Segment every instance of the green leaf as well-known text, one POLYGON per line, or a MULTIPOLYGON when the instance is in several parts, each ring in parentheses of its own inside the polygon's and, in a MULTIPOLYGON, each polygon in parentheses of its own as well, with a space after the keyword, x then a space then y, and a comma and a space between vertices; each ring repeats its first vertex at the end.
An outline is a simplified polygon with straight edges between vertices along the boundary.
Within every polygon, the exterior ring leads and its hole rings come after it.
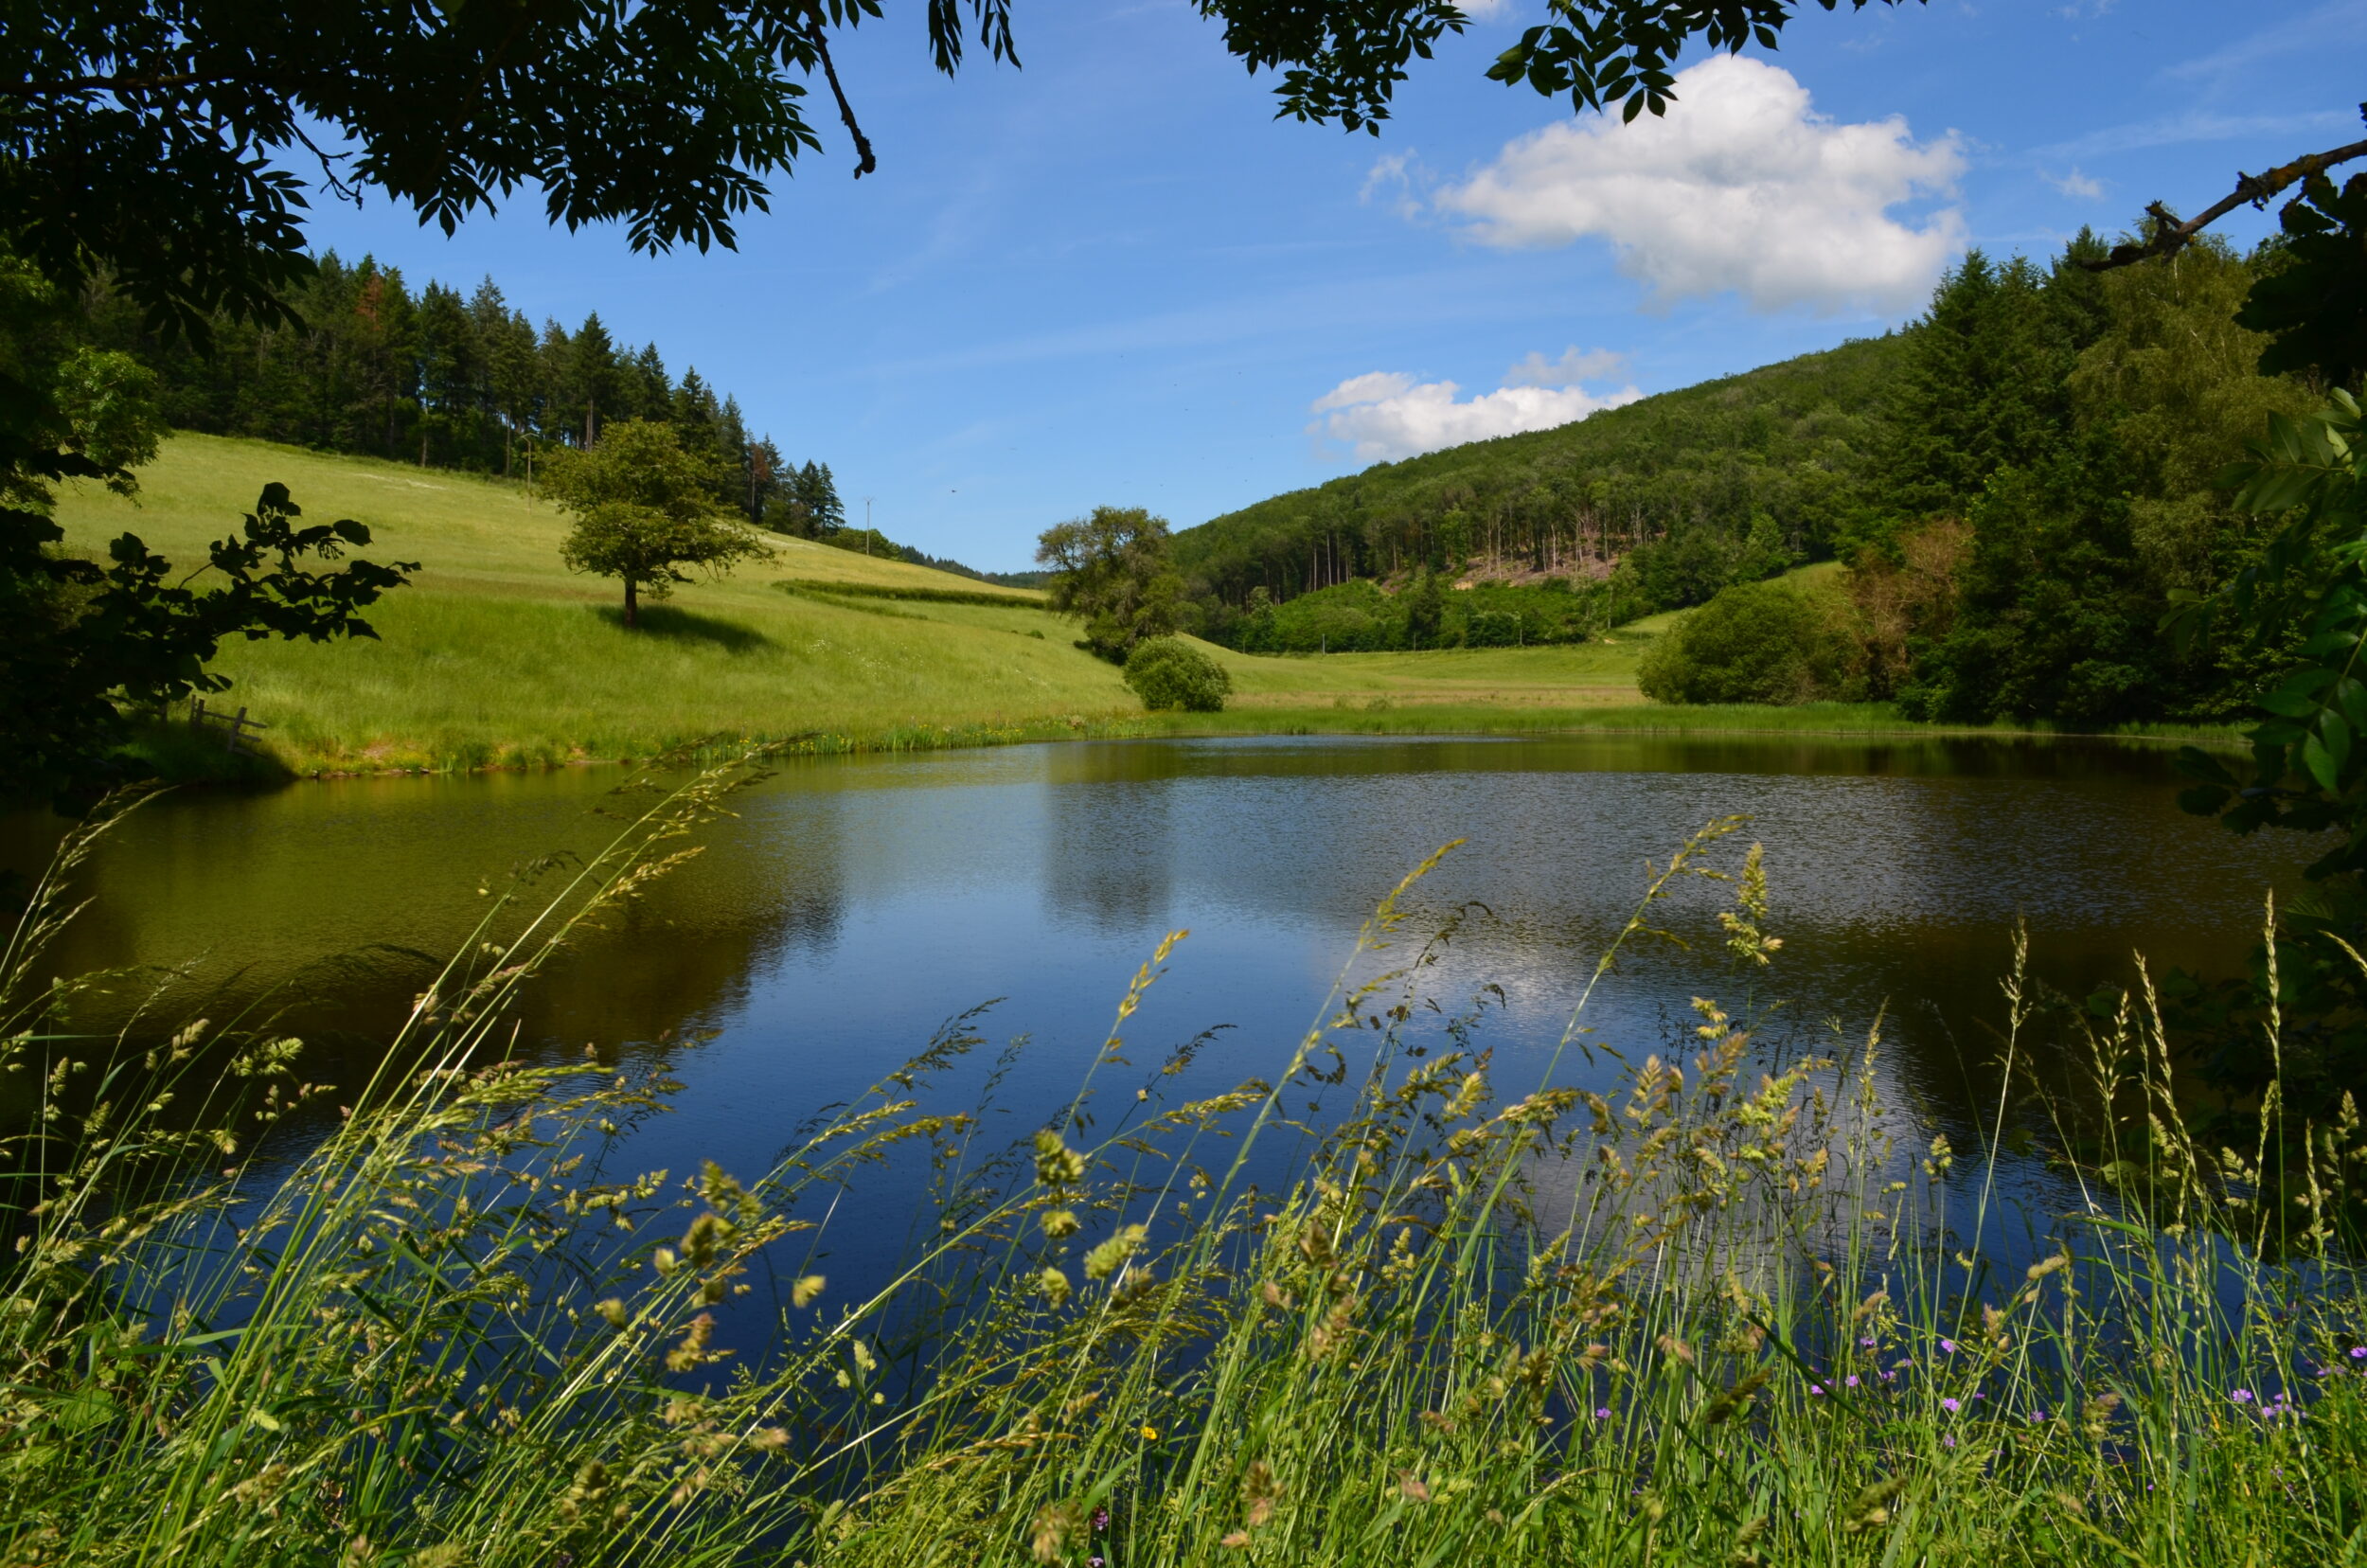
POLYGON ((2367 731, 2367 685, 2353 679, 2345 679, 2337 689, 2336 702, 2355 731, 2367 731))
POLYGON ((2347 764, 2353 735, 2351 727, 2339 712, 2329 708, 2320 722, 2319 733, 2323 748, 2330 757, 2338 775, 2347 764))
POLYGON ((2301 758, 2307 772, 2328 794, 2337 792, 2338 762, 2317 733, 2311 733, 2304 739, 2301 758))
POLYGON ((59 1428, 69 1433, 80 1433, 103 1424, 114 1418, 116 1413, 116 1401, 104 1390, 94 1387, 81 1387, 69 1392, 49 1406, 51 1418, 59 1428))

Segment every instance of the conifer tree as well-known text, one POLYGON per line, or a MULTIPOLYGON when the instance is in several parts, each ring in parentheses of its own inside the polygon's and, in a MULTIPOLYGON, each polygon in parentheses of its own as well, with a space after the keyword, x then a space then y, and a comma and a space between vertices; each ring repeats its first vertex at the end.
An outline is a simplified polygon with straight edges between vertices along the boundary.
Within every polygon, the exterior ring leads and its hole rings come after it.
POLYGON ((596 312, 589 314, 572 341, 569 369, 578 404, 582 410, 581 444, 587 448, 596 443, 600 423, 616 402, 620 375, 613 342, 596 312))

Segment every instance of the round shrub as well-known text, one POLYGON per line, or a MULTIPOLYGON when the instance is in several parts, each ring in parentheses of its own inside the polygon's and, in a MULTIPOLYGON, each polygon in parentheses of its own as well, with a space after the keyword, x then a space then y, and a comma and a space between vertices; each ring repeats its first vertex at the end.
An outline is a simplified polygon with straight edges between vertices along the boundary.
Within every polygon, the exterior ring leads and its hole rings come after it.
POLYGON ((1466 646, 1473 648, 1513 647, 1521 641, 1522 624, 1520 616, 1512 612, 1490 610, 1475 610, 1469 614, 1467 623, 1466 646))
POLYGON ((1138 642, 1125 664, 1124 680, 1150 710, 1174 709, 1200 712, 1220 712, 1231 690, 1230 676, 1219 664, 1178 637, 1158 637, 1138 642))
POLYGON ((1657 703, 1794 704, 1838 694, 1846 678, 1848 642, 1829 596, 1820 596, 1781 580, 1727 587, 1653 643, 1638 664, 1638 686, 1646 698, 1657 703))

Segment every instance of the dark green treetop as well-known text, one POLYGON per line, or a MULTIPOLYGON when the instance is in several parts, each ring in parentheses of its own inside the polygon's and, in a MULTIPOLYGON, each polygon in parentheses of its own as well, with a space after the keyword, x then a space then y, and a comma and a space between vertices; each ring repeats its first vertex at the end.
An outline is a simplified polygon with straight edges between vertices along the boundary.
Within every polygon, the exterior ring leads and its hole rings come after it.
POLYGON ((1102 506, 1085 517, 1054 526, 1041 534, 1035 561, 1053 573, 1044 585, 1053 609, 1084 623, 1080 645, 1103 658, 1123 664, 1139 641, 1171 635, 1181 625, 1183 584, 1171 562, 1168 523, 1143 508, 1102 506))

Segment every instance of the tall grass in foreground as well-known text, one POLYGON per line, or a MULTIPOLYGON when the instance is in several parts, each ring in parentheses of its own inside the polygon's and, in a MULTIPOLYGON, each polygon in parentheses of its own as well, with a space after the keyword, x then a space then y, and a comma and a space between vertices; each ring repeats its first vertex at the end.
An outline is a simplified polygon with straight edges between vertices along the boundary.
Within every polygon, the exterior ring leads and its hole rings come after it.
MULTIPOLYGON (((2271 1097, 2253 1149, 2203 1150, 2183 1131, 2166 1050, 2143 989, 2092 1039, 2093 1100, 2063 1131, 2094 1194, 2027 1267, 1999 1277, 1982 1245, 2002 1223, 1984 1159, 1887 1144, 1873 1068, 1878 1042, 1766 1066, 1740 1019, 1705 1001, 1683 1048, 1631 1060, 1571 1025, 1563 1046, 1618 1069, 1615 1095, 1558 1086, 1575 1061, 1511 1085, 1428 994, 1440 937, 1409 935, 1403 884, 1378 909, 1322 1018, 1265 1081, 1189 1098, 1190 1055, 1130 1064, 1123 1032, 1175 941, 1143 966, 1071 1110, 1013 1148, 931 1103, 930 1080, 978 1042, 958 1024, 863 1101, 803 1131, 771 1171, 632 1172, 631 1122, 664 1103, 664 1081, 600 1064, 511 1060, 506 1006, 549 952, 663 869, 731 782, 719 771, 651 811, 536 908, 493 899, 479 941, 421 1000, 378 1081, 338 1090, 335 1128, 292 1167, 256 1159, 258 1130, 311 1098, 295 1045, 250 1029, 213 1044, 195 1025, 151 1051, 61 1034, 48 997, 24 995, 30 947, 68 911, 53 876, 10 952, 9 1069, 40 1103, 9 1145, 11 1245, 0 1333, 0 1549, 10 1562, 1074 1564, 1636 1562, 2340 1562, 2367 1548, 2367 1324, 2334 1232, 2362 1146, 2358 1127, 2284 1129, 2271 1097), (929 1178, 920 1239, 892 1279, 838 1280, 810 1261, 866 1173, 907 1155, 929 1178)), ((1674 856, 1593 977, 1667 921, 1671 891, 1704 876, 1733 887, 1718 936, 1745 989, 1773 955, 1761 867, 1717 823, 1674 856)), ((2027 990, 2007 980, 2005 1050, 2026 1051, 2027 990)))

